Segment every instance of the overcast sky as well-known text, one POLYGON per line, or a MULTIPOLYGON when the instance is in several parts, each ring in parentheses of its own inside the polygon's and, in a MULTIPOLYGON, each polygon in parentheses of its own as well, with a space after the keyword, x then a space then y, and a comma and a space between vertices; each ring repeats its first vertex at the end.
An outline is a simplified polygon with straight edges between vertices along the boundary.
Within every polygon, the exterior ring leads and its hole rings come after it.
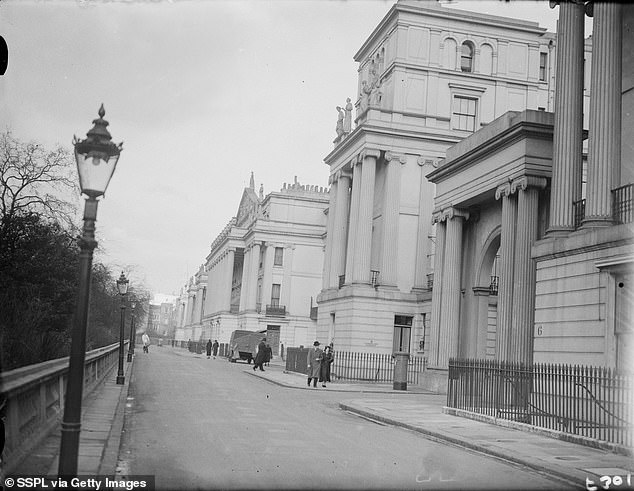
MULTIPOLYGON (((11 129, 17 138, 70 147, 73 135, 84 138, 103 101, 114 142, 124 141, 124 149, 104 200, 100 203, 97 226, 101 261, 130 272, 131 281, 143 281, 154 293, 175 293, 205 260, 214 238, 236 212, 243 189, 254 170, 257 189, 262 182, 266 194, 297 178, 303 184, 327 186, 328 170, 322 159, 331 151, 337 117, 335 106, 344 104, 347 96, 356 99, 357 65, 352 58, 394 2, 381 0, 327 1, 236 1, 51 1, 7 0, 0 2, 0 33, 9 45, 9 70, 0 80, 0 130, 11 129)), ((451 7, 536 21, 554 33, 558 9, 550 9, 547 1, 487 2, 474 0, 453 2, 451 7)))

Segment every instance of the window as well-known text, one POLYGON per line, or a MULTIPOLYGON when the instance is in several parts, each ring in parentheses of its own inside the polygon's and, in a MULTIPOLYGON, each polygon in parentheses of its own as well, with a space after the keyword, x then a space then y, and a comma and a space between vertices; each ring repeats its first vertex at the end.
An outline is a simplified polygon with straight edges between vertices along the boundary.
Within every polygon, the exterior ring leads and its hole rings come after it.
POLYGON ((546 81, 547 69, 547 53, 540 53, 539 72, 539 80, 542 81, 546 81))
POLYGON ((282 266, 283 264, 283 248, 281 247, 275 247, 274 260, 274 265, 277 266, 282 266))
POLYGON ((473 55, 474 51, 473 47, 470 42, 466 42, 462 44, 461 51, 461 70, 464 72, 473 72, 473 55))
POLYGON ((272 284, 271 299, 271 306, 274 307, 279 307, 280 293, 281 289, 281 285, 279 284, 272 284))
POLYGON ((395 315, 394 326, 394 335, 393 350, 397 351, 410 352, 410 340, 413 316, 395 315))
POLYGON ((476 125, 476 106, 477 100, 475 99, 459 96, 454 96, 452 116, 453 126, 454 129, 464 130, 474 132, 476 125))

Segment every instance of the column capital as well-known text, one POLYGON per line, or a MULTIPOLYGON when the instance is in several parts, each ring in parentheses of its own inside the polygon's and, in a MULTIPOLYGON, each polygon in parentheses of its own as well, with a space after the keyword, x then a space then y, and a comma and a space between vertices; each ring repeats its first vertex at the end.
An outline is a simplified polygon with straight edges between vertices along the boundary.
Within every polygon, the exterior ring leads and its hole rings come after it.
POLYGON ((441 210, 437 210, 432 213, 432 225, 441 222, 446 221, 446 216, 444 216, 441 210))
POLYGON ((234 252, 235 253, 237 249, 236 247, 228 247, 227 249, 227 253, 232 252, 234 252))
POLYGON ((369 157, 379 158, 382 152, 378 149, 374 149, 366 148, 360 152, 359 156, 359 160, 361 160, 356 163, 360 163, 369 157))
POLYGON ((392 161, 397 161, 401 164, 405 164, 407 160, 406 161, 406 156, 403 154, 396 153, 391 151, 386 151, 385 154, 385 162, 386 164, 391 162, 392 161))
POLYGON ((329 184, 333 184, 337 182, 342 178, 350 178, 352 177, 350 173, 342 169, 340 169, 331 175, 329 179, 329 184))
POLYGON ((437 168, 438 166, 438 161, 439 160, 420 155, 417 159, 417 164, 422 167, 427 166, 434 167, 432 168, 437 168))
POLYGON ((502 197, 506 196, 507 197, 514 193, 516 189, 512 189, 511 183, 510 181, 499 185, 496 189, 495 194, 495 199, 498 200, 502 197))
POLYGON ((447 219, 460 218, 464 218, 465 221, 469 219, 469 212, 463 209, 457 208, 453 206, 442 210, 442 212, 446 220, 447 219))
MULTIPOLYGON (((511 188, 510 193, 515 193, 519 189, 523 191, 527 189, 528 187, 540 189, 545 189, 547 182, 545 178, 533 176, 523 176, 513 180, 511 184, 511 188)), ((497 191, 496 194, 497 197, 497 191)))

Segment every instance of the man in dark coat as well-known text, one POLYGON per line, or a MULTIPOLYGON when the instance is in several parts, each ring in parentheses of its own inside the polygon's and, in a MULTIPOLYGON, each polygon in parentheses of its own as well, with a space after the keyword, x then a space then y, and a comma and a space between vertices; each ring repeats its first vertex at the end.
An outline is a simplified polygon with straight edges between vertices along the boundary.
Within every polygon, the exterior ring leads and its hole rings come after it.
POLYGON ((320 344, 318 340, 313 343, 313 347, 309 348, 307 356, 308 387, 312 386, 311 385, 311 381, 313 381, 313 387, 317 387, 317 383, 320 373, 322 358, 323 351, 319 346, 320 344))
POLYGON ((209 339, 206 345, 206 351, 207 359, 209 359, 211 355, 212 348, 212 344, 211 339, 209 339))
POLYGON ((219 345, 218 341, 216 340, 214 340, 214 342, 212 346, 213 348, 213 358, 215 359, 218 353, 219 345))
POLYGON ((254 371, 259 367, 260 371, 266 371, 263 369, 263 365, 266 360, 267 355, 266 342, 266 338, 263 338, 261 342, 258 345, 258 350, 254 361, 254 365, 253 369, 254 371))

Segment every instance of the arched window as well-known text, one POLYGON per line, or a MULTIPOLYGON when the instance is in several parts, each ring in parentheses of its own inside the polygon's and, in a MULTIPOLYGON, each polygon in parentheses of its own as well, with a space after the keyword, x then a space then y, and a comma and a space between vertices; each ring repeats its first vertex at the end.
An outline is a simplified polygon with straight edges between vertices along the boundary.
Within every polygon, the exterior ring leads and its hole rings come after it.
POLYGON ((448 38, 444 40, 443 55, 443 66, 451 70, 456 70, 456 54, 457 44, 452 38, 448 38))
POLYGON ((464 72, 473 72, 473 58, 474 52, 473 45, 468 42, 463 42, 461 49, 461 70, 464 72))
POLYGON ((490 75, 492 74, 493 60, 493 48, 488 44, 483 44, 480 49, 479 66, 478 71, 483 74, 490 75))

